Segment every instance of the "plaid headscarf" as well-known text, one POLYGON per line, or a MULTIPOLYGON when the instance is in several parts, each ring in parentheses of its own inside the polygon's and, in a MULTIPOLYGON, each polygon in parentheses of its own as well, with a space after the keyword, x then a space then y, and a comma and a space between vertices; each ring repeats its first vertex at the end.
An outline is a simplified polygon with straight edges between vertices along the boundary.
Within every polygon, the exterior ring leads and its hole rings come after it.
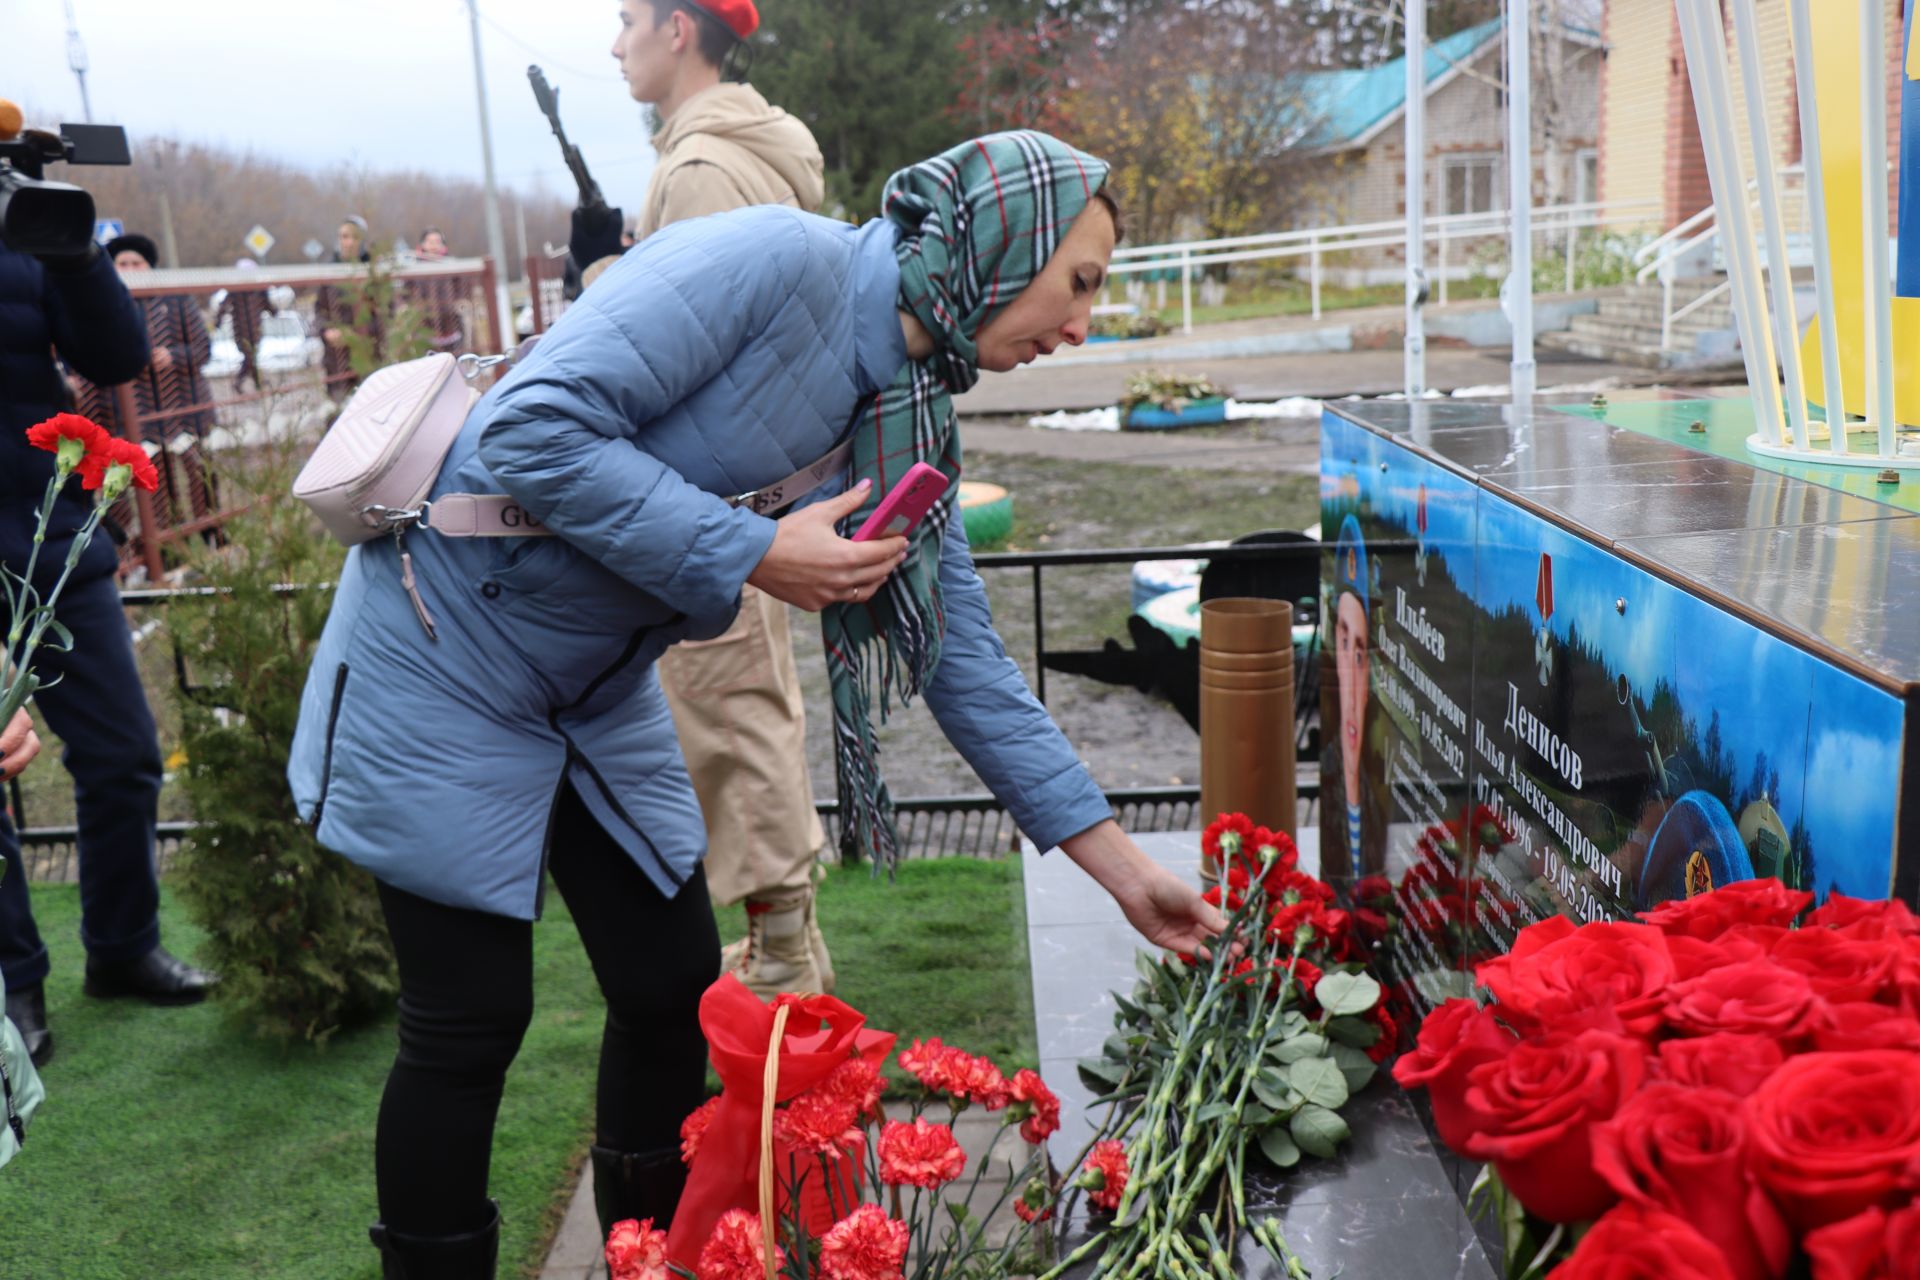
POLYGON ((871 500, 844 527, 857 528, 913 464, 924 461, 945 473, 950 487, 910 537, 907 558, 868 602, 830 605, 822 611, 824 645, 831 679, 842 852, 892 864, 897 854, 892 802, 879 770, 873 710, 876 699, 884 722, 893 692, 905 702, 919 694, 939 661, 944 623, 938 573, 943 539, 958 493, 961 451, 951 396, 968 390, 979 380, 975 335, 990 316, 1012 301, 1045 266, 1069 227, 1107 181, 1108 165, 1045 134, 1025 130, 981 137, 893 175, 883 192, 883 216, 898 226, 899 308, 916 316, 936 342, 933 356, 910 363, 864 410, 854 428, 853 477, 872 479, 871 500))

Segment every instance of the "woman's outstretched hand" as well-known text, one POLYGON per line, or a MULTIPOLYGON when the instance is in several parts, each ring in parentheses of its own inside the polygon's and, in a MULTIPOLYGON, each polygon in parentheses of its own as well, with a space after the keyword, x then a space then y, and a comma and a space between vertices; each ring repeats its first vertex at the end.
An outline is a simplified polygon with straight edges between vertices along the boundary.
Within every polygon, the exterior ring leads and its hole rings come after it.
POLYGON ((842 495, 797 510, 778 521, 775 539, 747 582, 777 599, 816 613, 830 604, 868 600, 905 556, 907 540, 900 536, 858 542, 839 537, 834 526, 866 503, 872 482, 864 480, 842 495))
POLYGON ((1111 819, 1062 842, 1061 849, 1113 896, 1127 919, 1140 934, 1157 947, 1192 955, 1210 955, 1210 941, 1225 931, 1227 920, 1217 908, 1205 901, 1197 889, 1150 859, 1111 819))

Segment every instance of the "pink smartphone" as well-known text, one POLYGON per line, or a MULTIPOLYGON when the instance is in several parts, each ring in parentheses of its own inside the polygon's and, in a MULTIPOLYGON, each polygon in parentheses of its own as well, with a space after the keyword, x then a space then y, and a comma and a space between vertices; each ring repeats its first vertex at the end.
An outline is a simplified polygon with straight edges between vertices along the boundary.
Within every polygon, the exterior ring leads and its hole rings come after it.
POLYGON ((851 537, 854 542, 909 534, 948 487, 948 479, 937 468, 925 463, 916 463, 889 492, 876 510, 851 537))

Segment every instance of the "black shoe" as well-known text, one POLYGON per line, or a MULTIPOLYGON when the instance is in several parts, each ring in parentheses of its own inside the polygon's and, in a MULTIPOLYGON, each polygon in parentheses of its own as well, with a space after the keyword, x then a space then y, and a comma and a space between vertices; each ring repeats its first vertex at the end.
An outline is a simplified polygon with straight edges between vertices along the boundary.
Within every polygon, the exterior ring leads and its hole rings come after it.
POLYGON ((29 987, 7 990, 5 1002, 5 1013, 20 1032, 28 1049, 32 1064, 37 1068, 45 1066, 53 1055, 53 1041, 46 1020, 43 985, 35 984, 29 987))
POLYGON ((157 946, 144 956, 132 961, 112 964, 101 964, 88 959, 83 991, 89 996, 100 998, 130 997, 165 1006, 193 1004, 203 1000, 216 981, 215 975, 185 963, 173 956, 162 947, 157 946))
POLYGON ((494 1280, 501 1220, 497 1202, 488 1200, 489 1223, 477 1231, 454 1236, 438 1237, 414 1236, 392 1231, 382 1223, 375 1223, 368 1235, 382 1255, 382 1280, 494 1280))
POLYGON ((595 1207, 603 1242, 615 1223, 629 1219, 651 1219, 654 1229, 668 1229, 688 1176, 677 1147, 639 1153, 623 1152, 595 1145, 589 1149, 594 1175, 595 1207))

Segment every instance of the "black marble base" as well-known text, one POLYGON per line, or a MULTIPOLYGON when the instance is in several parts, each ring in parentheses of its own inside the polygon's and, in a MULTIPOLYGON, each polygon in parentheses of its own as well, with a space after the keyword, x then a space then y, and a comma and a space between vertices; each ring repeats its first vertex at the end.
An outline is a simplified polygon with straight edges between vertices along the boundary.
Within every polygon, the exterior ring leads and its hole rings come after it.
MULTIPOLYGON (((1286 1174, 1263 1167, 1247 1188, 1250 1210, 1278 1219, 1282 1233, 1316 1280, 1489 1280, 1498 1274, 1461 1205, 1477 1169, 1439 1150, 1413 1100, 1382 1076, 1344 1109, 1354 1135, 1334 1160, 1306 1162, 1286 1174)), ((1076 1060, 1095 1056, 1112 1028, 1112 990, 1130 990, 1134 980, 1133 954, 1141 942, 1100 888, 1061 855, 1040 856, 1030 848, 1025 853, 1026 901, 1041 1072, 1063 1102, 1063 1128, 1050 1141, 1050 1155, 1061 1169, 1086 1145, 1098 1117, 1088 1115, 1089 1093, 1077 1078, 1076 1060)), ((1198 832, 1137 836, 1147 854, 1185 877, 1198 874, 1198 832)), ((1243 1237, 1238 1250, 1237 1267, 1244 1276, 1281 1278, 1284 1273, 1260 1247, 1243 1237)), ((1314 870, 1318 833, 1298 834, 1304 869, 1314 870)))

